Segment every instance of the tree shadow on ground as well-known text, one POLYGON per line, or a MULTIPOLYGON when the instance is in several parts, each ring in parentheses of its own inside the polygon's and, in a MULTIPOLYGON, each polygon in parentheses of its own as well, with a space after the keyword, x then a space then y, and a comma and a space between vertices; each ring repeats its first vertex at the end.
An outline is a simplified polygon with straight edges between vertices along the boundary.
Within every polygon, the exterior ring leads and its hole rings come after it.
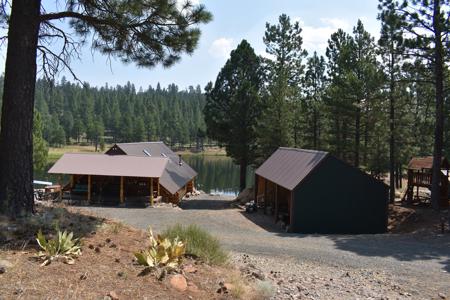
POLYGON ((430 260, 438 260, 443 266, 443 271, 450 272, 450 234, 445 234, 437 236, 420 236, 413 234, 379 234, 375 235, 328 235, 327 237, 334 242, 336 248, 342 250, 352 252, 362 256, 383 257, 390 257, 400 261, 408 262, 430 260))
POLYGON ((183 209, 184 210, 217 210, 230 209, 235 208, 232 206, 233 202, 229 200, 215 199, 187 199, 189 200, 184 200, 180 202, 179 207, 183 209))
POLYGON ((277 236, 288 239, 304 239, 305 241, 310 238, 323 238, 333 241, 335 249, 354 253, 358 255, 370 257, 382 257, 386 258, 390 257, 400 261, 408 262, 432 260, 436 260, 442 265, 443 271, 450 272, 450 234, 432 234, 424 235, 423 233, 417 234, 406 233, 404 234, 358 234, 351 235, 337 234, 314 234, 286 233, 279 224, 275 224, 273 216, 269 215, 265 215, 261 212, 249 213, 241 211, 242 215, 268 232, 275 233, 277 236))
POLYGON ((46 236, 54 236, 59 228, 62 231, 66 230, 73 233, 75 238, 87 237, 91 235, 96 234, 96 230, 105 222, 105 219, 93 215, 89 215, 80 212, 73 208, 68 208, 61 206, 44 206, 40 205, 36 207, 36 213, 31 216, 14 220, 10 220, 6 217, 0 217, 0 249, 14 250, 37 249, 36 234, 40 229, 46 236))

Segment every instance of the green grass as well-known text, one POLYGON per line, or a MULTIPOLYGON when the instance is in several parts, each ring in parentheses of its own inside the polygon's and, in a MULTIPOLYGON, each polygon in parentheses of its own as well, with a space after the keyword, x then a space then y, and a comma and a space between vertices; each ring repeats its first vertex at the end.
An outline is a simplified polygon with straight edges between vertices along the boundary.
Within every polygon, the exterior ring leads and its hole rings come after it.
POLYGON ((224 265, 228 260, 228 253, 224 250, 222 248, 218 239, 196 225, 182 226, 183 225, 176 224, 176 225, 169 227, 163 232, 162 236, 172 239, 178 236, 181 240, 186 241, 187 245, 186 253, 198 257, 207 263, 215 265, 224 265))

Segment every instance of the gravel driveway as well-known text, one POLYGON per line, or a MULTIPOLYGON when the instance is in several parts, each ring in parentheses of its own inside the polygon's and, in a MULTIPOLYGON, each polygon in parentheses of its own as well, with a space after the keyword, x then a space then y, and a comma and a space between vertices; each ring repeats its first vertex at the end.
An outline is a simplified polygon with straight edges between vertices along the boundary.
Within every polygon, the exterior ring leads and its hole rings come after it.
POLYGON ((410 235, 383 234, 379 235, 315 235, 287 234, 275 227, 271 219, 261 214, 247 214, 239 209, 230 207, 231 197, 202 195, 183 202, 180 208, 161 207, 153 208, 131 208, 85 207, 99 215, 119 220, 136 227, 146 229, 149 225, 157 232, 175 223, 186 224, 196 224, 220 238, 224 246, 235 253, 241 253, 301 263, 307 263, 340 269, 371 270, 388 273, 396 283, 408 289, 414 295, 433 297, 441 293, 450 297, 450 234, 425 237, 410 235))

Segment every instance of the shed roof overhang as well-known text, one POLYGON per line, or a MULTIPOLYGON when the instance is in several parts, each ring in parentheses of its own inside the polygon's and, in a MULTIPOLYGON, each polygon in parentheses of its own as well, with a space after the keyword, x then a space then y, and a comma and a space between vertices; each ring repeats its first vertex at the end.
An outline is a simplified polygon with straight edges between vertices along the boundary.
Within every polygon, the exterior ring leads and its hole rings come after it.
POLYGON ((276 184, 288 190, 292 191, 328 156, 328 152, 293 148, 279 147, 255 172, 256 175, 263 177, 276 184))
POLYGON ((120 155, 114 156, 102 154, 67 153, 58 160, 47 173, 54 174, 91 175, 106 176, 140 177, 149 178, 157 178, 161 177, 166 167, 168 161, 167 158, 153 157, 140 157, 125 155, 120 155))

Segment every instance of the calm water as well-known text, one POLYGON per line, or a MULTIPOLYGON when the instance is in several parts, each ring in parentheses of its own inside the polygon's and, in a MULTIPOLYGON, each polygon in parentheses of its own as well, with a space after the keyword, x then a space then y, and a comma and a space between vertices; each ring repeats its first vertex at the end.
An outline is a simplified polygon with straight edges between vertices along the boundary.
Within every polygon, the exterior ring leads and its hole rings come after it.
MULTIPOLYGON (((212 193, 232 195, 237 195, 239 192, 239 166, 234 164, 231 158, 223 156, 184 155, 183 158, 198 174, 195 184, 197 189, 208 193, 212 193)), ((253 181, 253 171, 249 168, 247 172, 247 186, 251 186, 253 181)))
MULTIPOLYGON (((234 164, 231 158, 223 156, 184 155, 183 154, 183 159, 195 170, 197 171, 198 175, 195 181, 196 188, 207 193, 235 195, 239 192, 239 166, 234 164)), ((40 172, 35 172, 34 180, 39 180, 50 181, 54 183, 58 182, 58 176, 52 175, 42 171, 40 172)), ((251 186, 253 182, 253 172, 250 168, 247 172, 247 185, 251 186)), ((69 180, 68 177, 64 177, 62 181, 66 182, 69 180)), ((53 165, 53 163, 49 163, 47 170, 53 165)))

